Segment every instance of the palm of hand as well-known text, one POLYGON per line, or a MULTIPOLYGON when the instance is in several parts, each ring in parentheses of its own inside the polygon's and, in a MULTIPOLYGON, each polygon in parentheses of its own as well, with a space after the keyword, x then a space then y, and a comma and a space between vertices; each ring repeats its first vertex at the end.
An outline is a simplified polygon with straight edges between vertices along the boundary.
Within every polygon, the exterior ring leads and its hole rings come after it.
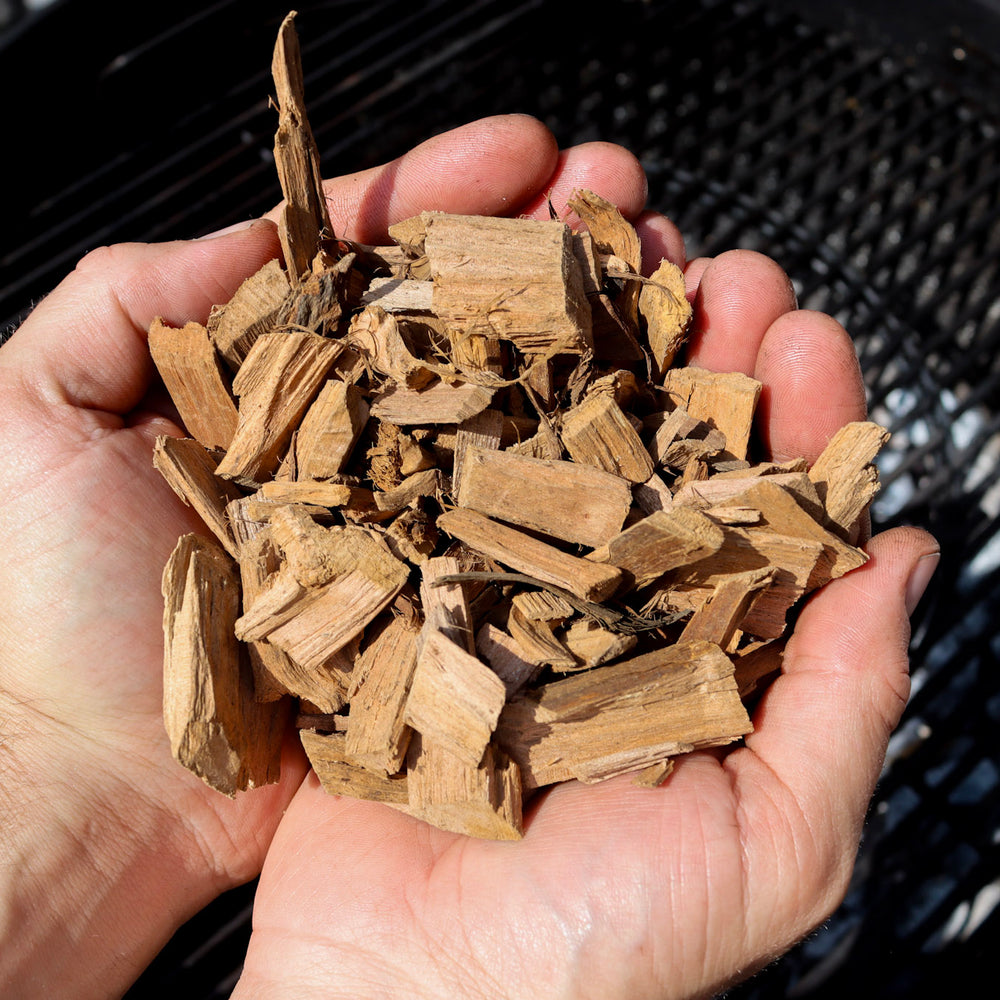
MULTIPOLYGON (((148 357, 134 330, 137 322, 112 295, 103 304, 97 319, 110 342, 125 346, 116 359, 121 370, 92 371, 84 342, 76 371, 67 379, 54 379, 44 339, 28 357, 19 335, 5 346, 0 366, 7 405, 0 419, 0 459, 18 474, 1 482, 0 544, 19 558, 0 567, 1 619, 8 624, 0 654, 0 691, 6 704, 19 707, 16 738, 8 748, 21 769, 37 765, 39 783, 52 783, 51 773, 70 775, 67 792, 80 814, 99 801, 109 828, 142 838, 155 823, 177 851, 208 871, 203 897, 188 904, 196 908, 221 888, 256 875, 281 808, 302 775, 292 760, 282 787, 260 790, 231 803, 172 762, 162 720, 162 567, 180 534, 205 530, 196 516, 174 495, 150 462, 156 435, 183 432, 145 396, 151 373, 148 357)), ((23 329, 76 320, 62 299, 42 304, 23 329)), ((112 250, 90 259, 67 284, 90 282, 93 272, 117 267, 112 250)), ((150 842, 150 850, 164 849, 160 838, 150 842)))

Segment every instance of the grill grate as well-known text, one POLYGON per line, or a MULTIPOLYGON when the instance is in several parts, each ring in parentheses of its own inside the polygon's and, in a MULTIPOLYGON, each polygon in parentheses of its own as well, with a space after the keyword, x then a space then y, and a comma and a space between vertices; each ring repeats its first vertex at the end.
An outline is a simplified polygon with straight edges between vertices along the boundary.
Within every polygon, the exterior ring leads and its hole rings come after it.
MULTIPOLYGON (((540 0, 304 3, 299 7, 308 103, 328 175, 386 160, 431 133, 484 114, 518 110, 542 117, 564 144, 598 138, 621 142, 642 157, 650 179, 650 203, 675 217, 695 254, 743 246, 767 251, 790 272, 802 305, 831 312, 854 334, 874 416, 894 432, 882 461, 883 492, 875 508, 876 524, 919 523, 942 540, 943 560, 934 588, 918 613, 913 640, 914 691, 903 726, 894 737, 848 899, 825 927, 732 996, 825 998, 845 991, 902 998, 976 979, 998 938, 1000 769, 991 739, 1000 718, 999 641, 993 623, 1000 619, 1000 294, 1000 150, 997 113, 967 83, 997 82, 997 66, 968 42, 961 65, 895 48, 873 34, 818 24, 809 4, 724 0, 604 3, 599 20, 566 17, 540 0)), ((279 198, 270 153, 275 118, 266 105, 270 48, 284 5, 230 0, 206 7, 178 2, 152 26, 111 18, 103 52, 75 53, 64 42, 82 22, 78 4, 63 3, 5 47, 0 72, 11 94, 40 52, 54 52, 79 83, 72 95, 38 92, 15 115, 60 108, 59 129, 40 141, 43 162, 16 164, 20 197, 0 241, 0 314, 7 329, 91 246, 106 241, 187 237, 259 213, 279 198), (199 80, 164 79, 164 65, 208 65, 199 80)), ((226 997, 249 933, 251 886, 227 895, 184 928, 129 996, 137 1000, 184 991, 194 998, 226 997)))

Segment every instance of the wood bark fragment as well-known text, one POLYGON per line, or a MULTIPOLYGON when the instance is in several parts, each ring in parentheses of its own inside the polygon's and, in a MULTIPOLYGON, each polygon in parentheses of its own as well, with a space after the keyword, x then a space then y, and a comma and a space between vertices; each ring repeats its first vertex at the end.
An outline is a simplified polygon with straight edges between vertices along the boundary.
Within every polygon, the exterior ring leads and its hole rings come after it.
POLYGON ((459 424, 477 415, 490 405, 495 389, 467 381, 454 385, 437 380, 425 388, 414 390, 403 388, 390 388, 375 396, 371 409, 372 416, 399 426, 434 424, 459 424))
POLYGON ((404 710, 417 660, 417 641, 419 630, 403 617, 390 615, 372 635, 368 636, 354 667, 349 693, 350 711, 347 722, 345 750, 358 765, 370 771, 392 775, 402 770, 412 731, 404 720, 404 710))
POLYGON ((596 467, 635 484, 645 483, 654 472, 654 464, 640 437, 610 393, 593 393, 563 415, 560 434, 561 439, 575 462, 596 467))
POLYGON ((323 386, 305 413, 290 440, 290 448, 279 473, 294 479, 310 480, 325 479, 339 474, 346 468, 361 434, 367 423, 369 406, 359 389, 336 378, 330 378, 323 386))
POLYGON ((274 330, 280 317, 286 310, 291 291, 288 276, 277 259, 270 261, 243 282, 209 328, 212 339, 219 353, 233 372, 238 371, 255 340, 262 334, 274 330))
POLYGON ((189 434, 207 448, 226 450, 236 429, 238 417, 236 404, 231 395, 217 353, 205 327, 198 323, 190 322, 179 328, 168 327, 161 318, 155 318, 149 330, 149 350, 166 388, 189 434))
POLYGON ((540 665, 528 658, 517 640, 493 624, 488 622, 476 633, 476 652, 494 671, 504 684, 508 699, 539 674, 540 665))
POLYGON ((753 419, 762 384, 740 373, 716 373, 697 368, 672 368, 664 377, 664 389, 675 405, 684 408, 690 416, 719 430, 726 436, 726 453, 737 459, 746 459, 753 419))
POLYGON ((680 643, 593 671, 552 682, 509 701, 500 716, 496 737, 499 745, 520 766, 525 790, 572 778, 588 782, 646 767, 666 757, 698 747, 723 745, 752 731, 751 723, 740 701, 730 660, 714 643, 680 643))
POLYGON ((265 333, 256 340, 233 382, 233 389, 239 398, 239 422, 231 443, 216 474, 254 488, 274 474, 297 425, 312 402, 341 348, 340 344, 309 332, 265 333))
POLYGON ((424 228, 424 250, 430 262, 434 284, 433 309, 451 327, 511 341, 528 352, 580 352, 590 341, 590 318, 579 266, 573 251, 571 230, 564 223, 500 218, 477 218, 470 224, 468 218, 427 211, 420 217, 424 228))
POLYGON ((821 541, 782 534, 763 527, 738 527, 720 526, 724 537, 723 546, 711 556, 688 566, 668 573, 660 583, 667 595, 669 606, 681 610, 697 610, 729 575, 769 567, 775 567, 775 575, 769 587, 757 598, 742 625, 745 630, 761 638, 776 638, 784 633, 788 611, 807 591, 818 561, 823 557, 824 547, 821 541))
POLYGON ((312 767, 325 791, 331 794, 363 799, 407 809, 409 800, 407 775, 398 773, 384 774, 364 766, 361 761, 348 751, 346 733, 322 733, 309 729, 301 729, 300 740, 312 767))
POLYGON ((164 570, 162 584, 164 599, 164 719, 174 757, 213 788, 229 796, 246 789, 276 782, 279 776, 281 743, 288 707, 284 702, 266 704, 255 701, 250 666, 234 636, 233 624, 239 611, 239 578, 234 562, 218 545, 194 535, 182 535, 164 570))
POLYGON ((603 544, 619 532, 631 505, 631 492, 627 481, 602 470, 568 461, 536 459, 509 452, 498 452, 470 446, 464 454, 458 504, 462 507, 566 541, 591 546, 603 544))
POLYGON ((277 94, 279 121, 274 144, 275 162, 285 201, 280 214, 279 233, 287 270, 294 281, 308 272, 324 238, 331 239, 334 235, 323 188, 318 152, 306 112, 300 49, 292 12, 286 16, 280 27, 272 59, 272 74, 277 94))
POLYGON ((180 499, 192 507, 230 555, 238 557, 239 543, 232 529, 227 507, 243 495, 236 486, 218 477, 216 471, 222 454, 211 452, 195 440, 160 436, 154 444, 153 464, 180 499))
POLYGON ((540 666, 547 666, 558 672, 576 669, 578 665, 574 656, 555 634, 555 627, 551 622, 531 618, 515 605, 511 609, 507 624, 512 638, 518 643, 527 658, 540 666))
POLYGON ((450 752, 465 764, 476 766, 481 761, 506 698, 505 685, 494 672, 477 658, 436 628, 421 636, 421 647, 404 711, 404 721, 428 740, 450 752))
POLYGON ((470 765, 441 746, 433 746, 418 735, 411 742, 407 768, 410 812, 439 828, 473 837, 497 840, 519 840, 523 834, 521 781, 518 766, 492 745, 488 744, 479 765, 470 765))
POLYGON ((617 567, 600 565, 568 554, 523 532, 508 527, 470 510, 455 508, 438 517, 438 527, 484 555, 518 571, 571 592, 586 601, 599 602, 613 594, 621 581, 621 572, 617 567))
POLYGON ((610 631, 593 621, 581 618, 576 620, 563 634, 562 641, 582 669, 591 669, 620 658, 633 649, 638 641, 635 635, 623 634, 610 631))
POLYGON ((808 475, 815 485, 826 514, 825 525, 844 539, 852 538, 859 520, 879 489, 878 471, 872 463, 877 452, 889 439, 889 432, 873 422, 855 422, 847 425, 835 434, 810 470, 808 475))
POLYGON ((717 552, 723 546, 724 536, 722 530, 705 515, 693 510, 678 507, 667 511, 657 511, 632 525, 603 546, 592 551, 587 558, 595 562, 611 564, 622 570, 625 586, 630 589, 643 588, 670 570, 697 562, 717 552))
POLYGON ((693 309, 686 296, 683 271, 671 262, 664 259, 650 277, 649 282, 643 284, 638 296, 638 309, 655 366, 654 373, 661 380, 672 365, 680 349, 684 344, 693 314, 693 309))

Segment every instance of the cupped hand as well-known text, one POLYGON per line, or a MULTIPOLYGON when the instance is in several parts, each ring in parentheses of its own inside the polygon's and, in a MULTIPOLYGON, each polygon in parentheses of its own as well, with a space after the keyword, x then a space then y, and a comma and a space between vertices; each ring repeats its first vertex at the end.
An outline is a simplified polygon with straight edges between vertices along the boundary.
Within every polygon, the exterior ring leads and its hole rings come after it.
MULTIPOLYGON (((222 890, 257 875, 281 815, 306 771, 301 752, 290 738, 280 783, 225 799, 173 762, 162 724, 162 567, 180 534, 206 530, 152 468, 152 447, 158 434, 182 435, 154 377, 144 334, 155 315, 174 325, 206 318, 211 305, 228 300, 241 281, 279 252, 274 224, 264 220, 216 238, 154 246, 126 245, 96 250, 36 309, 0 352, 0 700, 0 804, 6 819, 0 842, 0 991, 6 995, 114 996, 122 992, 180 923, 222 890)), ((439 136, 391 164, 331 184, 331 209, 338 236, 379 242, 389 221, 430 208, 461 212, 518 213, 582 184, 602 189, 634 217, 645 198, 644 178, 633 156, 601 143, 560 153, 551 134, 533 118, 504 115, 439 136)))
MULTIPOLYGON (((251 944, 234 1000, 300 998, 563 998, 599 1000, 709 996, 783 952, 835 909, 847 886, 863 821, 889 738, 908 696, 908 617, 938 558, 935 540, 921 531, 899 528, 868 542, 869 563, 814 594, 798 619, 780 674, 754 712, 754 733, 732 752, 696 752, 678 759, 671 777, 658 789, 637 788, 626 776, 588 787, 571 781, 551 789, 532 804, 523 841, 486 842, 444 832, 382 805, 327 795, 311 774, 298 790, 275 835, 259 885, 251 944)), ((689 292, 697 309, 687 361, 712 369, 743 371, 764 383, 758 434, 769 456, 814 459, 839 426, 865 417, 865 391, 847 332, 828 316, 797 309, 789 279, 773 262, 755 253, 734 252, 688 263, 689 292)), ((679 235, 662 219, 646 215, 641 224, 663 253, 683 265, 679 235)))

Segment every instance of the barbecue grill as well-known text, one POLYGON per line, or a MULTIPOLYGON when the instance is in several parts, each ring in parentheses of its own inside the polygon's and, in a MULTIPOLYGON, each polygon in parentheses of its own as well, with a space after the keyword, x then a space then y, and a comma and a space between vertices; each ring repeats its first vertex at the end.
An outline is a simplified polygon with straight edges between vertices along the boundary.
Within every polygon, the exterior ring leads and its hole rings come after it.
MULTIPOLYGON (((1000 141, 1000 2, 822 4, 776 0, 606 0, 594 14, 539 0, 431 0, 425 3, 332 0, 299 4, 307 103, 328 176, 385 161, 435 132, 486 114, 523 110, 544 119, 564 145, 596 138, 620 142, 641 157, 650 179, 650 205, 673 216, 695 255, 742 246, 766 251, 789 271, 802 305, 830 312, 853 334, 865 375, 872 415, 894 434, 880 460, 883 489, 873 511, 876 528, 911 522, 930 528, 942 543, 942 566, 915 617, 912 645, 913 694, 874 799, 851 890, 834 917, 786 956, 729 995, 735 998, 920 997, 989 977, 1000 934, 1000 766, 994 741, 1000 716, 1000 531, 1000 141)), ((0 243, 0 331, 7 333, 87 250, 102 243, 192 236, 259 214, 280 198, 270 153, 276 117, 267 105, 271 45, 286 6, 262 0, 147 4, 139 20, 123 0, 102 4, 96 28, 93 6, 59 0, 42 11, 7 2, 1 7, 0 59, 10 196, 0 243)), ((183 927, 128 995, 131 1000, 182 995, 197 1000, 229 996, 249 934, 253 885, 228 893, 183 927)))

